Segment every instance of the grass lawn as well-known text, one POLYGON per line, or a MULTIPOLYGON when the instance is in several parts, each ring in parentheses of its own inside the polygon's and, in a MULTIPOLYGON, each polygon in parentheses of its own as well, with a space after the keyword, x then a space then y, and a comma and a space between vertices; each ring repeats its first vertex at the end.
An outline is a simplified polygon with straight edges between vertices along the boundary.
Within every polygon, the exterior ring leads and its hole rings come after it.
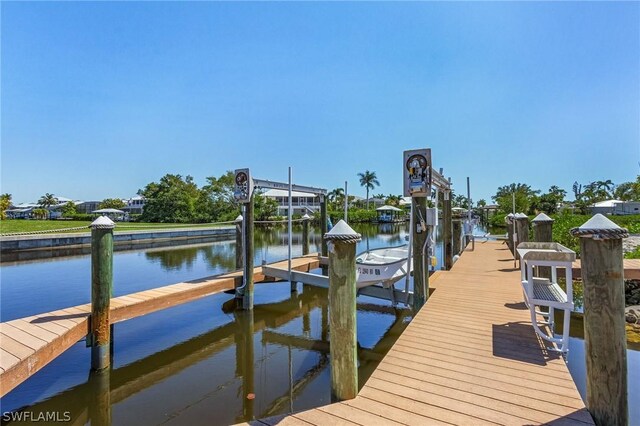
MULTIPOLYGON (((0 221, 0 234, 6 234, 22 232, 57 230, 61 233, 68 232, 84 232, 81 230, 66 230, 70 228, 86 227, 89 233, 88 227, 91 221, 53 220, 28 220, 16 219, 14 220, 4 220, 0 221)), ((139 230, 157 230, 170 229, 193 228, 208 228, 220 226, 221 225, 203 224, 172 224, 150 223, 122 222, 116 222, 115 232, 125 232, 139 230)))

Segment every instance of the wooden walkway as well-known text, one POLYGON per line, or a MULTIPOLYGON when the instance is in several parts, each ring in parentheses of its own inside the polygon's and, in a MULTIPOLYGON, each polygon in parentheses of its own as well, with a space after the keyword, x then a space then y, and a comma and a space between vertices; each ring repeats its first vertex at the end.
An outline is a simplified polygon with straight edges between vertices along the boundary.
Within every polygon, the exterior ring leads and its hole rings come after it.
POLYGON ((425 307, 419 312, 384 358, 355 399, 281 417, 257 421, 251 424, 312 425, 351 424, 355 425, 402 424, 428 425, 437 424, 481 425, 486 424, 519 425, 531 424, 584 425, 593 423, 562 358, 547 349, 531 328, 529 312, 523 304, 519 270, 514 270, 509 250, 498 242, 477 243, 475 251, 464 253, 450 272, 438 272, 431 280, 435 290, 425 307))
MULTIPOLYGON (((633 279, 635 280, 640 279, 640 259, 623 259, 624 279, 633 279)), ((579 258, 578 260, 574 261, 572 265, 572 273, 575 279, 581 277, 581 263, 579 258)))
MULTIPOLYGON (((6 394, 87 335, 91 308, 89 303, 55 311, 0 323, 0 398, 6 394)), ((241 271, 232 273, 179 283, 118 297, 111 299, 111 322, 115 323, 191 301, 210 295, 233 289, 236 281, 242 277, 241 271)), ((306 272, 319 266, 319 260, 316 254, 292 260, 292 269, 306 272)), ((254 282, 266 280, 261 267, 255 267, 254 282)), ((287 268, 287 260, 270 265, 276 267, 287 268)))

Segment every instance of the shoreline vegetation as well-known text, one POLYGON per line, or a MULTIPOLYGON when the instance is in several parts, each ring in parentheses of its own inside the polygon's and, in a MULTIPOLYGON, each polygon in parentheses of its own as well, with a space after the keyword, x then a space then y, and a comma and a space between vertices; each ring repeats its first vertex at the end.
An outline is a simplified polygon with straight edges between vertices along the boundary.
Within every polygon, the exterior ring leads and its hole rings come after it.
MULTIPOLYGON (((61 233, 72 233, 85 232, 77 228, 86 227, 88 232, 90 232, 89 226, 92 221, 64 220, 34 220, 12 219, 0 221, 0 237, 9 234, 28 233, 42 231, 55 231, 61 233)), ((203 223, 192 224, 174 223, 155 223, 133 222, 116 222, 115 232, 141 231, 148 230, 170 230, 190 228, 210 228, 228 226, 223 224, 203 223)))

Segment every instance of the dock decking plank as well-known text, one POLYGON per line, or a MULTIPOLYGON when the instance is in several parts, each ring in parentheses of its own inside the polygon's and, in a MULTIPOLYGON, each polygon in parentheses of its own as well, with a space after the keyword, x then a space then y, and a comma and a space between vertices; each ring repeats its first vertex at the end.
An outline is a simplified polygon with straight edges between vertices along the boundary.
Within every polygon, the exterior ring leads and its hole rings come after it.
MULTIPOLYGON (((91 304, 83 304, 58 310, 0 323, 0 397, 3 396, 77 342, 87 335, 91 304)), ((233 288, 236 276, 241 273, 235 271, 231 273, 184 282, 112 298, 110 314, 112 323, 122 321, 170 307, 233 288)), ((307 257, 294 259, 291 266, 295 269, 305 271, 319 267, 318 256, 311 255, 307 257)), ((263 269, 259 266, 254 269, 254 279, 259 280, 263 269)), ((287 261, 275 265, 287 265, 287 261)))
POLYGON ((586 409, 566 366, 559 354, 551 351, 532 329, 529 311, 523 305, 519 269, 514 269, 510 252, 500 244, 490 242, 476 245, 476 251, 465 251, 450 271, 437 271, 430 283, 435 289, 428 302, 416 315, 364 385, 355 399, 293 414, 296 418, 311 419, 312 413, 338 413, 336 406, 347 405, 380 417, 382 425, 386 421, 417 425, 434 423, 461 424, 542 424, 593 425, 593 420, 586 409))

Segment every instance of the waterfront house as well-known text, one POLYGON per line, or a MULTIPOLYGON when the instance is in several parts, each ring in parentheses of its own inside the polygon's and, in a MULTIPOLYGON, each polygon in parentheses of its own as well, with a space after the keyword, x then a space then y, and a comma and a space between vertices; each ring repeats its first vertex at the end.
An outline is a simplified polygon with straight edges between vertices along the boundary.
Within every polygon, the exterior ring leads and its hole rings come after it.
POLYGON ((613 209, 613 215, 636 215, 640 214, 640 201, 622 201, 620 202, 615 202, 613 209))
POLYGON ((142 214, 144 208, 145 202, 145 197, 137 195, 128 199, 121 200, 126 204, 121 210, 129 214, 142 214))
POLYGON ((595 203, 589 207, 591 214, 596 214, 600 213, 601 214, 610 215, 614 213, 615 204, 620 203, 624 203, 620 200, 610 199, 612 200, 607 200, 595 203))
MULTIPOLYGON (((298 214, 303 215, 307 213, 310 215, 320 210, 320 203, 319 196, 315 194, 297 191, 292 191, 292 206, 293 214, 298 214)), ((260 196, 273 199, 277 202, 278 206, 277 211, 277 216, 288 216, 288 211, 289 195, 288 190, 276 189, 270 189, 260 194, 260 196)))

